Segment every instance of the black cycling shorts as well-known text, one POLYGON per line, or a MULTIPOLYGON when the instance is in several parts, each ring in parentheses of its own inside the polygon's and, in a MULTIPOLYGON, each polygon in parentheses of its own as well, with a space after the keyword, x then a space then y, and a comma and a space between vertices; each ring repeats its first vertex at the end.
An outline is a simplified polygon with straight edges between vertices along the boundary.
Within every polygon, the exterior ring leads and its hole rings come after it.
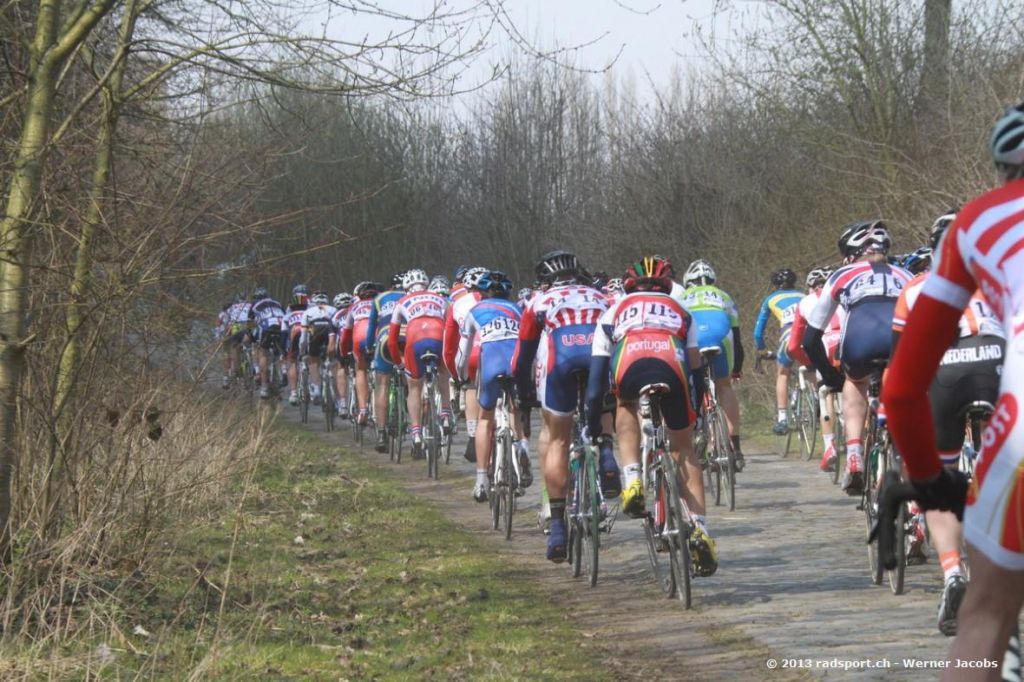
POLYGON ((283 345, 282 334, 280 328, 274 327, 259 330, 258 339, 260 347, 265 350, 269 350, 274 346, 283 354, 283 345))
POLYGON ((671 391, 662 395, 660 401, 662 415, 667 428, 674 430, 684 429, 696 420, 693 412, 686 383, 680 379, 678 366, 674 368, 661 358, 640 358, 633 361, 621 376, 616 391, 620 400, 630 402, 638 400, 641 388, 649 384, 666 383, 671 391))
POLYGON ((325 356, 328 341, 331 329, 328 325, 313 327, 309 338, 308 349, 308 355, 315 357, 325 356))
POLYGON ((1006 342, 998 336, 973 336, 959 339, 946 353, 940 365, 929 391, 929 395, 938 449, 944 453, 959 450, 964 441, 966 412, 973 401, 986 401, 995 406, 999 395, 1000 379, 1006 342))
POLYGON ((874 368, 873 362, 877 360, 887 360, 891 357, 893 336, 892 323, 896 299, 885 299, 864 301, 851 309, 845 323, 839 354, 843 371, 852 379, 862 379, 870 375, 874 368))

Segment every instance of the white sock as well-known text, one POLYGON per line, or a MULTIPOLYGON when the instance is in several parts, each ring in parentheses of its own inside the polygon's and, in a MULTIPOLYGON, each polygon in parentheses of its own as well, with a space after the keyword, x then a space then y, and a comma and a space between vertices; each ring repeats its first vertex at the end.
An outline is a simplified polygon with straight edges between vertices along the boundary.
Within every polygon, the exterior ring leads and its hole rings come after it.
POLYGON ((486 484, 488 479, 487 478, 487 471, 478 469, 476 471, 476 484, 486 484))
POLYGON ((476 434, 477 420, 466 420, 467 434, 469 438, 474 438, 476 434))
POLYGON ((640 463, 627 465, 623 469, 623 483, 624 487, 628 487, 632 482, 634 480, 639 479, 642 473, 642 465, 640 463))
POLYGON ((834 438, 834 434, 823 434, 823 438, 824 446, 826 450, 833 445, 834 438))
POLYGON ((782 408, 777 410, 777 421, 782 422, 787 421, 787 413, 786 409, 782 408))
POLYGON ((691 514, 691 519, 695 525, 703 530, 707 533, 707 529, 705 517, 704 515, 691 514))

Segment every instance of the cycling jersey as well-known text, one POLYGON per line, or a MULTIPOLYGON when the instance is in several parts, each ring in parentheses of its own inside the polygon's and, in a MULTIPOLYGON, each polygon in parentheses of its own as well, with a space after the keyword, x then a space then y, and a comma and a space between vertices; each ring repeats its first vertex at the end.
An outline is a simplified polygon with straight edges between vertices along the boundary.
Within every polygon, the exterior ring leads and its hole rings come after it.
POLYGON ((302 330, 302 320, 307 306, 295 307, 290 305, 287 309, 285 314, 284 323, 287 334, 285 340, 285 349, 291 359, 295 359, 299 336, 302 330))
POLYGON ((227 321, 227 330, 228 340, 233 344, 238 344, 242 342, 243 338, 248 333, 249 317, 249 312, 251 308, 251 304, 247 302, 237 302, 230 305, 226 310, 225 314, 227 321))
POLYGON ((994 563, 1010 570, 1024 570, 1024 492, 1020 472, 1024 463, 1024 428, 1019 417, 1024 391, 1024 206, 1024 180, 1014 180, 970 202, 958 214, 940 244, 938 257, 910 314, 884 390, 891 431, 912 479, 925 481, 938 473, 939 463, 926 392, 936 370, 959 331, 958 321, 978 288, 1002 324, 1007 339, 1003 379, 995 412, 983 436, 983 445, 969 492, 964 520, 965 538, 994 563))
POLYGON ((519 306, 509 300, 493 298, 480 301, 471 309, 464 322, 465 334, 460 342, 459 357, 463 358, 463 363, 458 369, 462 377, 468 370, 468 351, 479 338, 478 400, 481 407, 487 410, 493 410, 502 391, 496 377, 503 375, 512 377, 512 361, 519 333, 521 314, 519 306))
POLYGON ((703 347, 718 347, 722 352, 713 359, 711 366, 712 376, 719 379, 729 377, 732 373, 735 365, 734 344, 739 339, 734 339, 734 329, 739 328, 739 318, 737 309, 731 297, 721 289, 713 285, 698 285, 686 289, 679 301, 692 318, 697 332, 698 346, 703 347))
MULTIPOLYGON (((443 361, 451 376, 458 376, 458 366, 462 364, 461 358, 457 357, 461 338, 464 334, 463 327, 465 319, 469 312, 481 298, 480 292, 468 289, 460 285, 453 288, 450 297, 450 301, 445 314, 443 344, 443 361)), ((478 342, 471 347, 466 380, 475 381, 479 348, 478 342)))
POLYGON ((448 305, 446 299, 439 294, 425 290, 406 293, 397 303, 391 317, 388 338, 389 351, 394 358, 401 357, 399 345, 402 324, 406 326, 405 338, 404 365, 406 375, 412 379, 419 379, 424 375, 425 364, 422 358, 424 354, 430 352, 437 356, 437 360, 439 367, 442 357, 445 315, 448 305))
POLYGON ((320 356, 326 351, 326 347, 329 337, 335 330, 332 320, 337 310, 332 306, 326 305, 312 305, 305 311, 302 320, 302 331, 300 339, 300 348, 304 348, 309 355, 320 356))
MULTIPOLYGON (((802 347, 801 343, 807 324, 807 319, 820 299, 822 289, 818 288, 812 291, 802 298, 797 307, 796 313, 786 348, 787 355, 807 367, 812 368, 813 364, 802 347)), ((824 344, 829 361, 833 366, 838 367, 838 361, 837 356, 842 327, 842 321, 845 311, 841 307, 836 311, 823 334, 822 340, 824 344)))
MULTIPOLYGON (((892 348, 892 322, 897 298, 912 276, 905 269, 883 262, 858 261, 839 268, 830 277, 823 286, 819 300, 807 318, 808 327, 823 331, 839 307, 846 311, 842 329, 838 355, 843 369, 852 379, 860 379, 871 374, 874 361, 888 359, 892 348)), ((825 368, 816 367, 823 375, 825 368)))
POLYGON ((280 348, 280 339, 285 316, 285 312, 279 302, 270 298, 264 298, 252 304, 249 313, 249 319, 254 325, 254 339, 259 342, 262 347, 267 348, 270 343, 276 343, 280 348))
POLYGON ((517 381, 523 393, 528 392, 531 375, 536 370, 535 383, 542 408, 554 414, 566 416, 574 412, 578 402, 578 375, 589 372, 593 334, 599 318, 607 309, 604 295, 596 289, 584 285, 568 284, 554 286, 532 298, 523 314, 515 356, 513 363, 517 381))
MULTIPOLYGON (((388 373, 392 371, 394 362, 393 357, 401 357, 391 355, 390 348, 388 341, 391 318, 395 307, 404 294, 402 291, 393 290, 379 294, 373 301, 373 306, 370 313, 369 322, 367 330, 367 337, 374 340, 375 346, 372 367, 377 373, 388 373)), ((403 334, 399 341, 401 346, 404 340, 403 334)))
POLYGON ((686 348, 698 348, 698 332, 689 313, 671 296, 656 292, 637 292, 627 295, 601 316, 594 336, 593 361, 587 392, 589 421, 595 432, 599 427, 601 404, 607 384, 607 369, 610 362, 612 390, 623 401, 629 402, 638 400, 640 389, 649 384, 664 383, 669 384, 670 392, 661 397, 661 406, 666 425, 671 429, 683 429, 694 421, 694 413, 689 399, 686 348))
POLYGON ((373 306, 373 299, 360 299, 352 304, 342 326, 342 353, 347 354, 351 351, 355 356, 356 360, 361 363, 367 359, 367 347, 370 340, 367 334, 370 316, 373 306))

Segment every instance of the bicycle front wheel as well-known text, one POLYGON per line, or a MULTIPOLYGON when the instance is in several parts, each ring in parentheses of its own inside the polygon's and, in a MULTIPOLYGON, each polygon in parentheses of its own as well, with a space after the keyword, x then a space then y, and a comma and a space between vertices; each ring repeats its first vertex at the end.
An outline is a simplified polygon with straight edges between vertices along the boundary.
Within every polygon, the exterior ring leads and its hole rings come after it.
POLYGON ((665 469, 665 477, 667 502, 665 532, 669 542, 671 568, 676 588, 676 595, 687 610, 692 606, 691 582, 692 570, 692 558, 690 553, 689 540, 691 528, 689 516, 684 510, 681 499, 682 491, 677 464, 667 453, 663 458, 665 469))
POLYGON ((308 374, 304 372, 300 377, 299 396, 300 414, 301 422, 304 424, 308 423, 310 399, 308 374))
POLYGON ((833 444, 836 454, 836 458, 834 467, 831 472, 831 476, 833 484, 838 484, 841 472, 845 465, 845 456, 846 450, 845 435, 843 421, 837 409, 833 422, 833 444))
POLYGON ((802 391, 801 404, 801 412, 800 427, 803 450, 803 459, 808 462, 813 456, 815 450, 818 426, 818 418, 816 415, 818 404, 812 391, 802 391))
POLYGON ((515 506, 515 491, 518 483, 512 480, 514 476, 514 467, 512 460, 514 453, 511 434, 506 431, 501 437, 503 454, 503 466, 505 473, 503 520, 506 540, 510 540, 512 535, 512 523, 515 506))
POLYGON ((735 510, 735 483, 736 473, 735 456, 728 435, 728 430, 722 413, 719 407, 712 415, 712 423, 715 458, 719 465, 720 475, 720 485, 730 511, 735 510))
POLYGON ((907 563, 907 538, 908 512, 906 504, 901 504, 897 518, 895 544, 897 562, 894 569, 886 571, 891 590, 895 596, 903 593, 904 585, 905 570, 907 563))

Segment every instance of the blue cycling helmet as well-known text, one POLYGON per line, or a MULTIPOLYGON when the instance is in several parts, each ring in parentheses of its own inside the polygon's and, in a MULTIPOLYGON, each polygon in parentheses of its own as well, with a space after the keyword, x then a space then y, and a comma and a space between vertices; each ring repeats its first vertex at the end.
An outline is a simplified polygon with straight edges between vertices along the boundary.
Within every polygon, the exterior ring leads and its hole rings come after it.
POLYGON ((933 254, 932 247, 924 246, 905 256, 900 264, 904 268, 915 275, 925 271, 931 266, 933 254))
POLYGON ((477 287, 481 291, 500 298, 510 298, 513 288, 513 283, 504 272, 496 270, 485 273, 480 279, 477 287))
POLYGON ((454 282, 461 282, 462 278, 470 268, 470 266, 464 265, 460 265, 454 269, 452 280, 454 282))

